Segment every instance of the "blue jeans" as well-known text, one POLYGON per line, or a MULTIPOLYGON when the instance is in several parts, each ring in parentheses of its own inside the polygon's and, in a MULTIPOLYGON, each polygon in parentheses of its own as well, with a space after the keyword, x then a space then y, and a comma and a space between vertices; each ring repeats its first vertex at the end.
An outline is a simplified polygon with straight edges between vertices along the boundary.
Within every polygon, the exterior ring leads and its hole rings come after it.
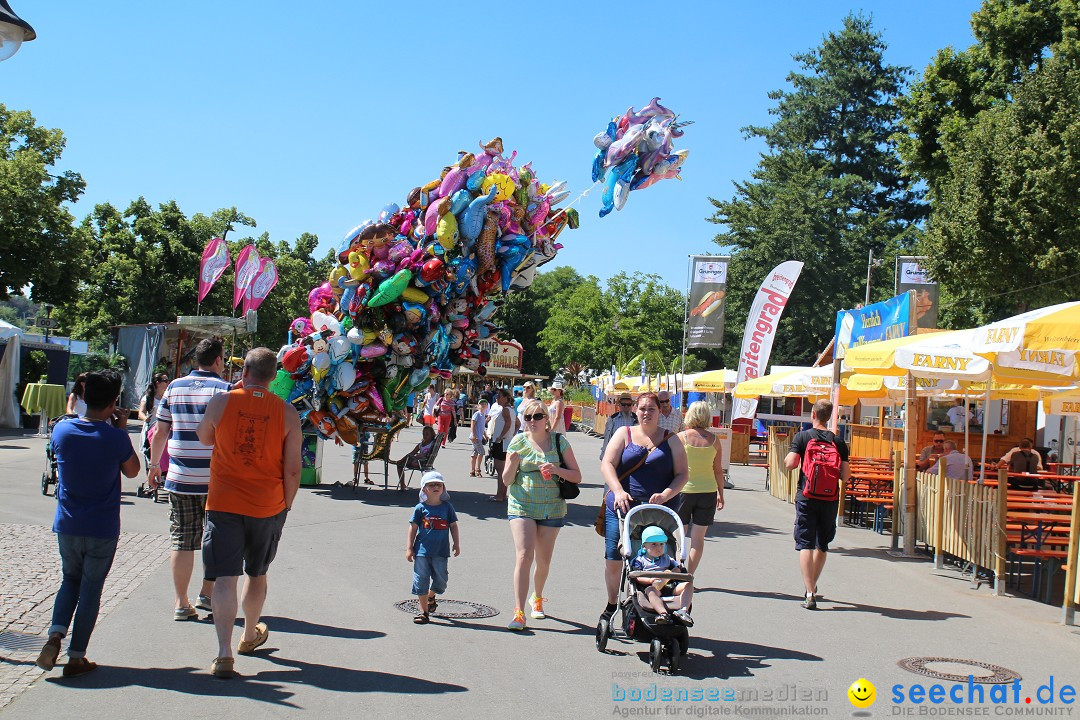
POLYGON ((67 654, 72 659, 85 657, 87 646, 98 616, 103 585, 113 563, 119 538, 97 538, 58 533, 58 542, 62 563, 63 580, 55 600, 51 626, 48 632, 66 635, 74 617, 74 626, 67 654))

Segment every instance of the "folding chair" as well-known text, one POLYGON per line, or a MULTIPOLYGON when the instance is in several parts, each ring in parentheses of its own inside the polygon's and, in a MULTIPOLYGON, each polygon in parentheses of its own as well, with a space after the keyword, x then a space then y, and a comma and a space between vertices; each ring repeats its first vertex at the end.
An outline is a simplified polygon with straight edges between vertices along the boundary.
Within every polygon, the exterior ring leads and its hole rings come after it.
POLYGON ((434 446, 432 451, 424 461, 422 461, 419 468, 407 467, 409 474, 405 482, 407 487, 409 487, 414 476, 418 472, 422 474, 430 471, 434 469, 434 463, 441 448, 446 433, 437 433, 434 440, 434 446))

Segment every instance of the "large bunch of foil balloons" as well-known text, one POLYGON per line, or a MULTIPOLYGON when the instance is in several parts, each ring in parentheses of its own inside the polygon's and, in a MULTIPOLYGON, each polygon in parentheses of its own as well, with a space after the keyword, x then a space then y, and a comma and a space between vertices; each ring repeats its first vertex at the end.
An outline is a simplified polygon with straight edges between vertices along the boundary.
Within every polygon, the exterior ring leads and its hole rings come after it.
POLYGON ((564 228, 578 226, 577 212, 556 207, 569 196, 564 183, 542 184, 529 163, 515 168, 516 151, 504 158, 502 140, 496 137, 474 153, 464 153, 436 179, 410 191, 404 205, 388 204, 374 221, 368 220, 347 233, 337 249, 337 262, 326 281, 309 292, 308 316, 295 318, 290 327, 290 341, 278 354, 283 367, 273 389, 295 405, 321 436, 354 444, 365 426, 384 423, 404 407, 408 394, 422 389, 436 376, 447 377, 459 366, 483 375, 488 358, 478 342, 499 332, 492 319, 503 294, 531 286, 537 267, 553 259, 562 246, 555 241, 564 228))
POLYGON ((631 106, 623 115, 612 118, 605 130, 595 136, 594 143, 598 149, 592 168, 592 180, 603 184, 601 217, 623 208, 630 192, 648 187, 662 179, 677 178, 688 155, 688 150, 673 150, 673 140, 684 135, 682 128, 692 122, 680 122, 676 114, 659 103, 660 98, 656 97, 638 113, 631 106))

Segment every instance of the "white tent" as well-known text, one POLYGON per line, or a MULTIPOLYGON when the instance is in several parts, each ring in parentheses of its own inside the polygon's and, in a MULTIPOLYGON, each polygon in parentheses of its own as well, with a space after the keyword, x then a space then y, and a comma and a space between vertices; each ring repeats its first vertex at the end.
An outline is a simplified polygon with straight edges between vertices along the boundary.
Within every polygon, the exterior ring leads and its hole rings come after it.
POLYGON ((21 337, 21 331, 9 337, 3 357, 0 361, 0 427, 7 428, 20 428, 21 414, 16 393, 20 373, 21 337))
POLYGON ((0 341, 12 337, 21 337, 23 333, 21 329, 16 326, 1 320, 0 321, 0 341))

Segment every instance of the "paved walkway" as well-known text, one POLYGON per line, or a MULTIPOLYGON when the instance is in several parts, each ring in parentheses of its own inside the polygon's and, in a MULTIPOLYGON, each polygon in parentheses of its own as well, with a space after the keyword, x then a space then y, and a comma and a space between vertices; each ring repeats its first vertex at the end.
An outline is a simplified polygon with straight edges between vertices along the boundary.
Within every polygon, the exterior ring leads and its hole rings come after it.
MULTIPOLYGON (((103 667, 87 677, 66 682, 50 672, 0 712, 6 718, 37 718, 60 712, 87 719, 164 715, 195 718, 227 716, 293 717, 298 710, 345 715, 501 718, 510 716, 591 717, 644 708, 671 715, 761 717, 786 711, 849 716, 846 688, 861 676, 878 685, 877 715, 888 715, 891 686, 933 682, 898 668, 897 660, 914 656, 968 658, 1017 670, 1032 689, 1054 675, 1056 684, 1080 685, 1074 661, 1080 642, 1074 629, 1057 625, 1059 609, 1016 597, 995 598, 985 586, 976 591, 954 570, 937 571, 925 560, 899 560, 887 555, 888 538, 864 529, 841 528, 820 587, 826 599, 817 613, 799 607, 801 586, 791 537, 792 509, 764 493, 764 470, 737 466, 722 523, 711 532, 698 575, 690 655, 678 676, 652 675, 646 663, 646 645, 614 642, 608 655, 593 648, 593 625, 603 605, 602 542, 590 528, 600 496, 599 441, 573 432, 569 436, 584 466, 586 485, 559 537, 548 589, 550 620, 530 622, 529 631, 517 635, 504 630, 512 609, 511 577, 514 552, 503 507, 487 501, 495 480, 468 478, 468 451, 463 441, 447 446, 438 459, 461 520, 462 556, 451 560, 448 598, 490 605, 499 615, 416 626, 394 604, 409 599, 410 567, 404 558, 408 516, 417 494, 326 486, 301 491, 271 574, 266 613, 272 636, 264 651, 236 662, 242 678, 221 682, 207 675, 216 648, 210 623, 171 621, 171 578, 163 554, 138 561, 140 577, 114 577, 125 587, 95 633, 88 654, 103 667), (649 692, 655 682, 659 691, 731 694, 734 702, 629 702, 620 693, 649 692)), ((46 538, 54 500, 42 497, 38 485, 44 455, 42 440, 6 437, 0 441, 0 524, 37 526, 46 538)), ((134 497, 135 481, 125 481, 124 532, 163 538, 167 528, 167 506, 134 497)), ((324 480, 349 477, 349 450, 327 445, 324 480)), ((20 551, 41 560, 41 582, 48 588, 50 544, 34 540, 20 551)), ((3 611, 25 613, 47 601, 36 594, 3 611)), ((0 591, 12 595, 23 580, 2 573, 0 591)), ((415 444, 419 432, 409 429, 393 456, 415 444)), ((26 672, 17 659, 0 661, 0 672, 26 672)), ((5 554, 22 545, 21 535, 2 541, 5 554)))

